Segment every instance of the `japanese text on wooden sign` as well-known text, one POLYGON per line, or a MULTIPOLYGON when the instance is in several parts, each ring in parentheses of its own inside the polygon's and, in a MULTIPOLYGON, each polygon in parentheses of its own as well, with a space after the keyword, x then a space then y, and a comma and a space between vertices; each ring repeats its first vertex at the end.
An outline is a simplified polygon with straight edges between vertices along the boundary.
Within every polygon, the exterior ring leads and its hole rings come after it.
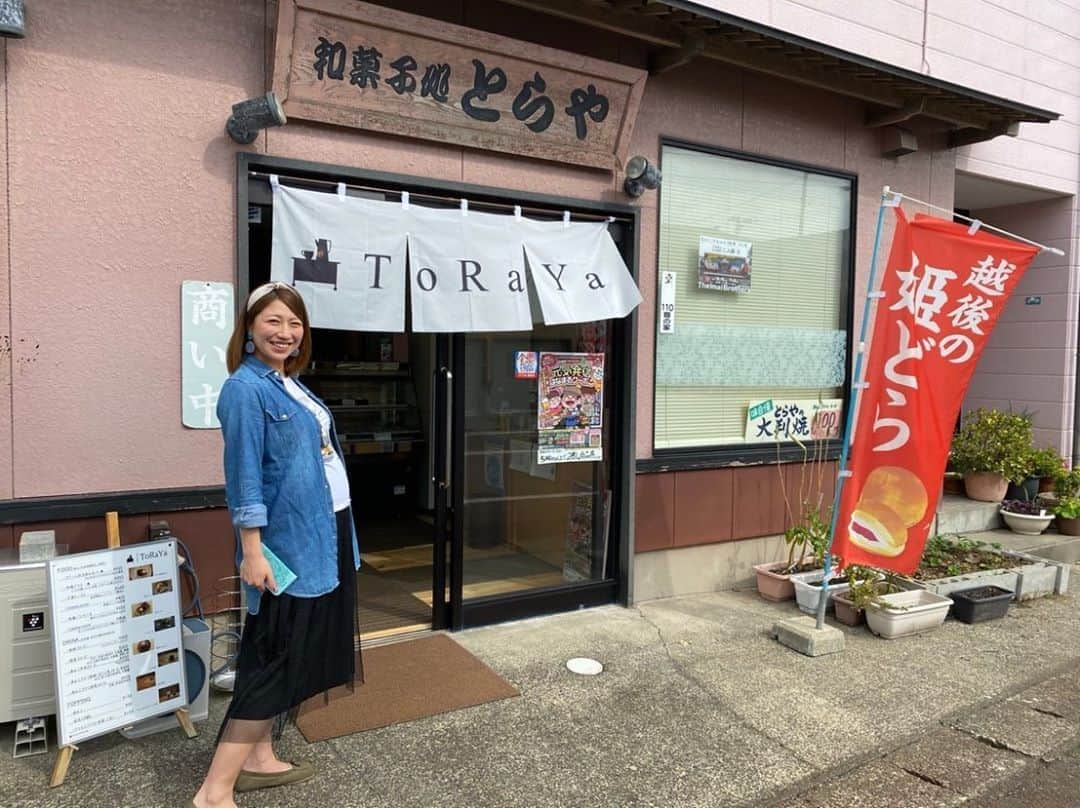
POLYGON ((641 70, 515 40, 359 2, 336 0, 282 0, 279 8, 273 85, 287 116, 609 169, 620 167, 624 161, 647 73, 641 70))

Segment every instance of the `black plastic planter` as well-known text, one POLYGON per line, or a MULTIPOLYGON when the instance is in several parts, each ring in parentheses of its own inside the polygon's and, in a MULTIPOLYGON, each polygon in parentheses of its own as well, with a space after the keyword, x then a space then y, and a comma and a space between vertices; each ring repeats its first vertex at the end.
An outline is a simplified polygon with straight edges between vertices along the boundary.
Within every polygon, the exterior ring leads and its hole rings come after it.
POLYGON ((1001 618, 1006 615, 1013 592, 997 586, 983 586, 974 588, 952 592, 948 595, 953 599, 952 615, 957 619, 968 624, 1001 618))

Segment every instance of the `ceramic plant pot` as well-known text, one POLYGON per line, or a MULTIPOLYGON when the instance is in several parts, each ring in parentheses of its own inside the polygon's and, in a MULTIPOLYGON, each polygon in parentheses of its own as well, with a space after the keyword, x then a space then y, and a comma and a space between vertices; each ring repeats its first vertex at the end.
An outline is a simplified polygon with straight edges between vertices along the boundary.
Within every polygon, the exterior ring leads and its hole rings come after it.
POLYGON ((1068 518, 1058 516, 1056 519, 1059 532, 1064 535, 1075 536, 1080 536, 1080 517, 1068 518))
POLYGON ((1045 531, 1054 517, 1051 512, 1046 511, 1044 516, 1029 515, 1013 513, 1002 509, 998 510, 1009 528, 1015 533, 1023 535, 1039 535, 1045 531))
POLYGON ((943 479, 943 493, 955 495, 964 496, 964 491, 963 476, 955 472, 945 472, 943 479))
POLYGON ((848 591, 835 594, 831 599, 834 607, 834 615, 837 621, 849 626, 858 626, 863 622, 864 616, 864 609, 856 607, 848 597, 848 591))
POLYGON ((964 482, 965 492, 968 498, 979 501, 999 502, 1004 498, 1008 488, 1008 480, 1001 475, 990 472, 969 472, 964 475, 964 482))
POLYGON ((866 623, 872 632, 886 639, 891 639, 920 633, 934 629, 943 623, 953 603, 951 598, 938 595, 926 590, 912 590, 883 595, 868 605, 865 614, 866 623))
POLYGON ((1035 477, 1030 477, 1020 484, 1009 482, 1007 487, 1005 499, 1033 500, 1039 492, 1039 478, 1035 477))
POLYGON ((953 617, 967 624, 1002 618, 1007 613, 1013 592, 997 586, 984 586, 951 592, 951 596, 954 602, 952 610, 953 617))
MULTIPOLYGON (((791 578, 797 603, 802 612, 816 616, 821 595, 821 584, 824 574, 824 570, 814 570, 803 573, 792 574, 791 578)), ((829 602, 826 606, 827 611, 831 603, 834 595, 849 590, 849 585, 844 575, 834 571, 829 587, 829 602)))
POLYGON ((758 592, 760 596, 767 600, 778 602, 794 599, 794 588, 789 575, 777 572, 786 566, 786 562, 772 562, 763 564, 754 565, 758 592))

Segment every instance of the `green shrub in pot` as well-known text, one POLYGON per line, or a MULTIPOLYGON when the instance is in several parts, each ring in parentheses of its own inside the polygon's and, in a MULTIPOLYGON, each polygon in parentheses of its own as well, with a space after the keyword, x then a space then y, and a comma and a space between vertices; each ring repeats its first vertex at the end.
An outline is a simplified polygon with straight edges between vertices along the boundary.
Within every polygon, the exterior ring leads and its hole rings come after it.
POLYGON ((1063 469, 1059 471, 1055 477, 1053 492, 1059 500, 1070 498, 1076 498, 1080 497, 1080 466, 1067 471, 1063 469))
POLYGON ((1032 446, 1032 420, 1029 414, 981 408, 965 414, 960 429, 953 438, 949 457, 956 470, 966 475, 985 473, 996 475, 1007 481, 1021 483, 1030 476, 1034 465, 1032 446))
POLYGON ((1067 496, 1059 498, 1053 506, 1052 511, 1057 518, 1058 530, 1065 535, 1080 535, 1080 496, 1067 496))
POLYGON ((1065 461, 1052 446, 1041 449, 1032 450, 1032 476, 1042 479, 1044 478, 1055 479, 1059 473, 1065 470, 1065 461))

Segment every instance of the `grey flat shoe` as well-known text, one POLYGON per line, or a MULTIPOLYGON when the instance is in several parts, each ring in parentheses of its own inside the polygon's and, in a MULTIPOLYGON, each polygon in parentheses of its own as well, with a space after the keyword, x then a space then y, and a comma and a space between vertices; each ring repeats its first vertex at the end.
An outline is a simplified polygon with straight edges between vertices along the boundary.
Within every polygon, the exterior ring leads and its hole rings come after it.
POLYGON ((281 772, 273 773, 264 773, 241 770, 234 785, 234 791, 242 793, 262 789, 292 784, 304 781, 314 776, 315 772, 313 764, 309 762, 304 761, 300 762, 293 762, 291 768, 281 772))

